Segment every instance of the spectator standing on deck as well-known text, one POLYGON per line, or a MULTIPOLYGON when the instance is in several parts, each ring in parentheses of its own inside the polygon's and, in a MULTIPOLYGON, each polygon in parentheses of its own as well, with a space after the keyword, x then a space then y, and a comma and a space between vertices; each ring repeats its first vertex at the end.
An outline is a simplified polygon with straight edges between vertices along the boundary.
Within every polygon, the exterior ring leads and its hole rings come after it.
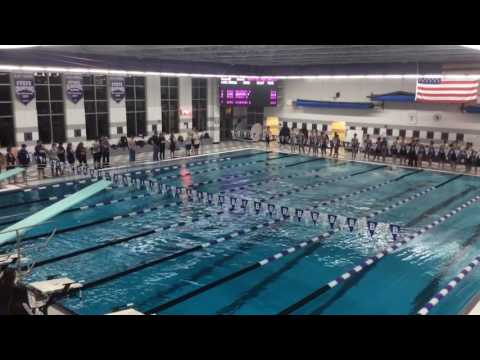
POLYGON ((297 138, 296 133, 296 129, 292 129, 291 133, 290 134, 290 150, 291 152, 295 152, 296 148, 296 142, 297 138))
POLYGON ((101 148, 102 162, 102 166, 103 168, 111 166, 110 165, 110 145, 109 140, 105 135, 101 140, 101 148))
MULTIPOLYGON (((170 158, 172 158, 172 160, 175 156, 176 145, 176 141, 175 137, 173 133, 171 133, 170 136, 169 140, 170 158)), ((192 140, 193 142, 193 139, 192 140)))
POLYGON ((166 141, 165 135, 161 132, 159 138, 159 150, 160 160, 165 160, 166 141))
POLYGON ((333 157, 337 159, 338 159, 339 153, 339 149, 341 144, 340 139, 338 133, 334 133, 334 138, 333 136, 332 142, 334 153, 333 157))
POLYGON ((158 161, 159 159, 160 146, 159 145, 160 140, 156 130, 154 133, 152 137, 148 140, 148 144, 152 145, 153 149, 153 161, 158 161))
POLYGON ((193 140, 193 134, 189 131, 187 134, 186 140, 185 143, 185 156, 189 156, 192 154, 193 140))
POLYGON ((269 148, 271 137, 271 131, 269 126, 266 127, 266 132, 265 137, 266 147, 269 148))
POLYGON ((82 166, 85 168, 87 167, 87 150, 84 145, 83 142, 80 142, 77 146, 75 153, 77 162, 78 162, 78 166, 79 170, 82 166))
POLYGON ((399 144, 398 142, 399 138, 397 137, 392 144, 390 150, 391 155, 392 159, 392 163, 395 164, 398 156, 399 150, 399 144))
POLYGON ((50 165, 51 171, 51 176, 53 177, 58 176, 59 173, 58 168, 58 160, 57 147, 55 143, 53 143, 48 153, 48 157, 50 165))
POLYGON ((355 133, 353 138, 351 142, 352 160, 355 160, 359 150, 359 141, 356 133, 355 133))
POLYGON ((18 152, 17 156, 19 165, 24 168, 23 177, 23 181, 26 182, 27 180, 27 171, 29 166, 31 162, 30 154, 28 152, 26 144, 21 144, 21 148, 18 152))
POLYGON ((428 163, 428 167, 432 167, 432 163, 435 158, 435 151, 434 142, 433 139, 427 147, 426 152, 426 159, 428 163))
POLYGON ((36 164, 37 162, 38 179, 42 179, 45 178, 45 169, 47 165, 47 152, 43 145, 40 142, 36 147, 35 156, 36 164))
POLYGON ((75 153, 73 149, 73 147, 71 143, 69 143, 67 144, 66 153, 66 157, 68 164, 69 164, 71 173, 74 174, 75 170, 75 153))
POLYGON ((64 171, 66 163, 66 151, 63 145, 63 143, 59 143, 57 150, 58 163, 60 174, 62 177, 64 175, 64 171))
POLYGON ((99 139, 93 143, 91 150, 93 156, 94 164, 94 169, 100 169, 101 167, 101 159, 102 155, 101 144, 101 140, 99 139))
POLYGON ((195 128, 193 134, 192 139, 192 143, 193 147, 194 155, 199 155, 200 140, 198 131, 195 128))
MULTIPOLYGON (((16 158, 13 152, 12 147, 7 147, 6 160, 6 170, 8 171, 14 169, 16 166, 16 158)), ((8 181, 10 183, 16 183, 16 176, 12 176, 14 177, 10 177, 8 181)))
POLYGON ((134 136, 131 136, 128 140, 129 159, 130 162, 134 162, 136 159, 136 144, 134 136))
POLYGON ((370 160, 370 155, 372 147, 373 144, 369 134, 367 134, 364 143, 364 160, 370 160))

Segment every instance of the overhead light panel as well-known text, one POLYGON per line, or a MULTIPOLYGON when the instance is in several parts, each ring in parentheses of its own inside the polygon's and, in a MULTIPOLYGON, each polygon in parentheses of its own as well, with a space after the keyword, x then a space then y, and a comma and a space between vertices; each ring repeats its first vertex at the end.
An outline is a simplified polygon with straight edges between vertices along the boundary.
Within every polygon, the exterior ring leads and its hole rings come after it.
POLYGON ((0 50, 15 49, 19 49, 35 47, 41 46, 43 45, 0 45, 0 50))
POLYGON ((461 46, 469 48, 476 50, 480 50, 480 45, 459 45, 461 46))

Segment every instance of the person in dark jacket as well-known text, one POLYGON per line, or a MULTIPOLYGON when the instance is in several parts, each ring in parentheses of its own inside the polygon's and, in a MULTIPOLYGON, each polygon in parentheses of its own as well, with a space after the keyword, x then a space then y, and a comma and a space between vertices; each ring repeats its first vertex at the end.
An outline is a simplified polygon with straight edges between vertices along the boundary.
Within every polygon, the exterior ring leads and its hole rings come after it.
POLYGON ((73 147, 71 143, 69 143, 67 144, 66 153, 66 157, 68 164, 69 164, 71 173, 74 174, 75 166, 75 153, 73 149, 73 147))
POLYGON ((29 152, 28 152, 26 144, 22 144, 21 148, 18 152, 17 156, 19 165, 25 169, 23 173, 23 179, 25 183, 27 180, 27 171, 29 166, 31 162, 31 160, 29 152))

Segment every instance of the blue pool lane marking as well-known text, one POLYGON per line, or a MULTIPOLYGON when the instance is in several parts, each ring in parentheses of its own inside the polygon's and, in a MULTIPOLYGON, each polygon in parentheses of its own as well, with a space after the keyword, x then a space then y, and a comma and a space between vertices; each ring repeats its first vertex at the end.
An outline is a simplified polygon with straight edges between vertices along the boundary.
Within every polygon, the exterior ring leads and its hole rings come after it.
POLYGON ((145 314, 154 314, 163 311, 209 290, 218 286, 241 276, 261 267, 265 266, 308 246, 314 244, 331 236, 339 230, 335 229, 314 237, 295 246, 290 247, 267 258, 256 262, 237 271, 201 287, 195 290, 178 297, 146 311, 145 314))
MULTIPOLYGON (((145 169, 126 171, 118 173, 120 175, 128 175, 135 174, 137 175, 171 171, 182 168, 191 168, 195 167, 209 163, 227 161, 235 160, 241 158, 254 156, 268 153, 272 153, 269 151, 267 152, 261 152, 239 156, 233 157, 206 160, 174 165, 167 166, 163 165, 162 166, 145 169)), ((244 166, 260 162, 273 161, 267 158, 263 160, 251 161, 218 168, 217 169, 231 168, 244 166)), ((100 177, 100 171, 106 173, 106 174, 112 171, 108 169, 102 169, 97 173, 97 177, 100 177)), ((287 156, 279 156, 280 159, 287 156)))
POLYGON ((447 284, 447 286, 441 290, 430 300, 429 300, 427 304, 418 311, 417 315, 426 315, 443 299, 450 293, 451 293, 456 286, 469 274, 474 270, 474 268, 480 264, 480 256, 477 256, 474 260, 470 262, 468 266, 467 266, 447 284))
POLYGON ((385 165, 380 166, 376 167, 370 169, 343 176, 343 177, 333 179, 322 182, 301 187, 296 187, 291 190, 273 195, 266 199, 260 199, 260 201, 265 202, 273 199, 290 195, 304 190, 308 190, 319 187, 324 185, 333 183, 341 181, 355 176, 363 174, 383 168, 388 167, 385 165))
MULTIPOLYGON (((66 186, 72 186, 76 184, 82 184, 88 182, 93 182, 98 181, 98 176, 95 178, 93 177, 79 180, 69 181, 57 183, 49 185, 43 185, 7 191, 0 195, 6 195, 21 192, 28 193, 26 192, 38 191, 66 186)), ((181 165, 182 166, 191 167, 203 165, 212 162, 218 162, 234 160, 238 158, 257 155, 266 153, 270 152, 260 152, 252 154, 234 157, 218 158, 188 163, 181 165)), ((155 169, 155 171, 165 171, 178 169, 180 166, 168 166, 161 165, 160 168, 150 168, 150 170, 155 169)), ((107 172, 114 171, 114 169, 99 169, 103 172, 107 172)), ((132 173, 135 171, 127 172, 128 174, 132 173)))
POLYGON ((460 176, 455 176, 442 183, 432 186, 422 191, 416 193, 391 205, 379 210, 374 211, 366 216, 369 219, 375 217, 388 211, 401 206, 420 197, 429 193, 430 192, 440 188, 453 181, 463 176, 464 175, 458 175, 460 176))
POLYGON ((407 177, 418 173, 424 170, 416 170, 418 171, 413 171, 403 175, 394 179, 388 180, 382 183, 370 186, 348 194, 346 194, 337 198, 321 202, 313 206, 313 208, 317 208, 321 206, 325 206, 331 204, 336 203, 351 197, 364 193, 372 191, 387 185, 401 180, 407 177))
MULTIPOLYGON (((84 282, 82 288, 75 291, 75 290, 55 299, 57 301, 66 296, 74 294, 79 291, 88 289, 111 281, 124 276, 140 271, 144 269, 179 257, 193 252, 202 250, 211 246, 255 231, 264 228, 283 222, 281 219, 274 219, 250 227, 245 229, 235 231, 210 241, 188 248, 182 250, 162 257, 144 262, 138 265, 133 266, 123 271, 111 274, 101 278, 88 282, 84 282)), ((163 229, 158 229, 155 231, 160 231, 163 229)))
POLYGON ((347 281, 355 275, 363 271, 386 256, 392 253, 404 245, 444 222, 452 217, 480 200, 480 195, 477 196, 469 200, 443 216, 409 236, 397 241, 382 251, 373 256, 368 258, 360 264, 356 266, 351 270, 346 272, 340 276, 318 289, 308 295, 304 298, 283 310, 279 314, 284 315, 288 315, 304 306, 326 292, 347 281))
MULTIPOLYGON (((178 175, 179 174, 163 176, 155 179, 162 180, 177 179, 189 176, 207 173, 214 171, 234 168, 247 166, 256 164, 259 161, 252 161, 248 162, 230 165, 214 168, 210 168, 178 175)), ((211 181, 214 182, 218 182, 223 180, 232 178, 239 177, 251 174, 256 174, 268 172, 274 170, 285 168, 287 166, 273 166, 267 169, 257 170, 246 172, 236 175, 227 175, 211 181)), ((193 184, 192 187, 200 186, 207 183, 199 183, 201 185, 193 184)), ((267 163, 273 160, 263 160, 261 161, 267 163)), ((137 174, 146 173, 141 171, 134 173, 137 174)), ((279 158, 284 158, 283 156, 279 158)), ((208 183, 212 182, 207 182, 208 183)))

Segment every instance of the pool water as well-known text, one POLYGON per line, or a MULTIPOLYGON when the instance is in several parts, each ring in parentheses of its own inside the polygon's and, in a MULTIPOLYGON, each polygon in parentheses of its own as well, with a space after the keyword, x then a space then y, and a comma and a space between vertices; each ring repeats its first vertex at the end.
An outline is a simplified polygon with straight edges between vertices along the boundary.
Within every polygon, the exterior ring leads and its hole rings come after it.
MULTIPOLYGON (((391 235, 384 229, 370 236, 364 228, 351 232, 343 230, 270 263, 239 275, 227 277, 262 260, 330 230, 330 224, 323 222, 316 224, 291 221, 278 221, 259 229, 233 236, 222 242, 123 275, 84 289, 81 294, 59 300, 59 304, 78 314, 103 314, 128 305, 143 313, 199 289, 204 289, 153 314, 277 314, 391 244, 391 235), (207 290, 201 287, 225 279, 207 290)), ((105 206, 67 212, 56 217, 53 224, 46 224, 30 231, 22 246, 22 253, 29 262, 38 263, 24 281, 37 281, 60 275, 87 283, 225 236, 272 220, 267 214, 237 209, 233 211, 204 203, 181 201, 171 195, 149 193, 145 190, 132 187, 114 187, 85 201, 81 206, 107 202, 105 206), (133 236, 130 240, 44 264, 42 261, 117 239, 133 236), (97 221, 154 207, 160 209, 139 215, 88 225, 97 221), (47 244, 45 235, 55 228, 60 231, 47 244), (134 236, 150 229, 158 229, 173 226, 145 236, 134 236), (121 199, 119 203, 109 204, 108 201, 121 199)), ((304 156, 247 150, 203 157, 214 161, 201 165, 153 172, 151 177, 166 185, 186 187, 194 183, 201 192, 233 194, 250 199, 262 199, 277 206, 309 209, 314 207, 321 213, 362 218, 421 191, 455 178, 453 174, 386 167, 372 164, 316 159, 304 156), (378 188, 345 198, 345 195, 382 183, 378 188)), ((414 314, 441 289, 480 252, 480 225, 475 221, 480 205, 474 204, 430 230, 350 279, 297 309, 293 314, 414 314)), ((403 233, 412 233, 431 223, 458 206, 480 194, 480 179, 463 175, 409 202, 380 213, 375 219, 380 223, 400 225, 403 233)), ((72 193, 88 185, 84 183, 72 186, 3 194, 0 198, 0 226, 19 220, 54 203, 47 198, 72 193)), ((460 314, 470 300, 480 291, 480 272, 473 270, 430 314, 460 314)), ((2 253, 13 249, 13 245, 2 245, 0 249, 2 253)), ((193 163, 198 160, 190 159, 181 163, 193 163)))

